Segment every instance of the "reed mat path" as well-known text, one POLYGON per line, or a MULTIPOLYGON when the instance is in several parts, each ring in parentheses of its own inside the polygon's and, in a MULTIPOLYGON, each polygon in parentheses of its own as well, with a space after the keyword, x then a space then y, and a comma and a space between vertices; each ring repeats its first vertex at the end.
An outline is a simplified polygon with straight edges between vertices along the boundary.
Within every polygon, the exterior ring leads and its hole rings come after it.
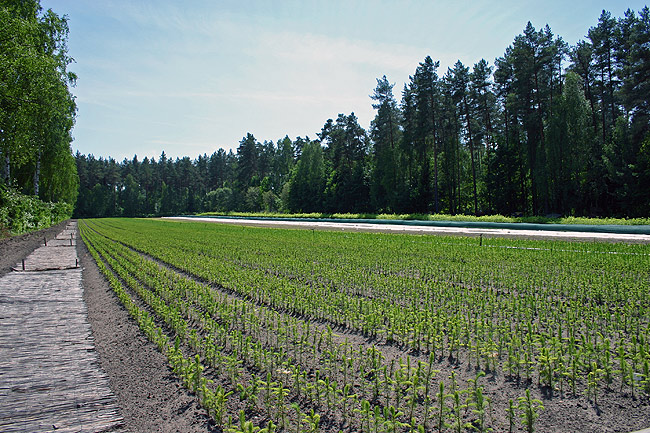
POLYGON ((122 420, 107 378, 100 368, 82 294, 81 274, 76 253, 77 222, 71 222, 55 239, 49 241, 15 266, 13 271, 0 278, 0 432, 105 432, 120 429, 122 420))

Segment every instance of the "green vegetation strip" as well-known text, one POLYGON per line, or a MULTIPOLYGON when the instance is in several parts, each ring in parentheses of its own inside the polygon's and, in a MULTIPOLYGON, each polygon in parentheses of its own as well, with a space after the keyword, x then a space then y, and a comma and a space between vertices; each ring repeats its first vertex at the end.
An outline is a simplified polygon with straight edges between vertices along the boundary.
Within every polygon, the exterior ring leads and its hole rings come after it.
MULTIPOLYGON (((345 223, 382 224, 417 226, 470 228, 511 230, 565 231, 570 232, 612 233, 619 234, 639 234, 650 235, 650 225, 596 224, 571 224, 549 223, 501 222, 479 221, 412 220, 402 219, 390 219, 378 218, 374 219, 364 218, 338 218, 320 217, 316 218, 308 217, 288 217, 251 215, 247 216, 201 214, 196 216, 212 218, 263 220, 282 221, 327 222, 345 223)), ((192 215, 183 215, 183 217, 196 217, 192 215)))
POLYGON ((521 216, 488 215, 478 216, 459 214, 452 215, 448 214, 383 214, 361 213, 296 213, 292 214, 275 212, 206 212, 197 215, 204 216, 262 217, 269 218, 310 218, 317 219, 330 218, 338 220, 343 219, 395 220, 440 221, 473 222, 525 223, 542 224, 563 224, 572 225, 576 224, 591 225, 650 225, 650 218, 603 218, 571 217, 521 216))
POLYGON ((647 265, 650 246, 495 239, 480 244, 467 238, 283 230, 157 220, 102 219, 85 221, 80 225, 82 236, 122 302, 169 360, 173 369, 226 431, 288 431, 359 431, 461 431, 469 426, 476 431, 505 431, 509 426, 494 421, 497 412, 514 427, 519 417, 530 432, 543 408, 537 397, 543 393, 549 405, 558 399, 575 405, 584 400, 596 405, 605 394, 618 394, 623 401, 650 397, 650 269, 647 265), (490 394, 488 383, 503 377, 514 385, 490 394), (587 254, 596 251, 617 254, 587 254))

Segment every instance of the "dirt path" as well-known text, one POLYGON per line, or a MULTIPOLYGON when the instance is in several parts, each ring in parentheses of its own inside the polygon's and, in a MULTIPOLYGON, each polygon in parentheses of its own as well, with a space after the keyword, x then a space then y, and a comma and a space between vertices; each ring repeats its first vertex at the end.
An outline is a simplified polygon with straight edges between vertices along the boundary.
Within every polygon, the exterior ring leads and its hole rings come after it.
MULTIPOLYGON (((42 431, 83 432, 112 431, 120 427, 122 422, 114 396, 109 387, 106 375, 99 369, 85 303, 82 296, 81 269, 77 267, 77 256, 75 246, 76 222, 70 222, 59 235, 13 266, 20 270, 5 274, 0 280, 0 430, 7 432, 38 432, 42 431)), ((18 253, 30 247, 29 240, 24 240, 17 249, 18 253)))
POLYGON ((376 223, 326 222, 275 220, 233 219, 221 218, 187 217, 164 217, 168 219, 187 221, 195 221, 228 224, 283 228, 331 230, 338 231, 357 231, 390 233, 469 236, 502 237, 547 240, 568 240, 643 243, 650 243, 650 235, 605 233, 526 230, 494 229, 451 227, 418 226, 412 225, 400 225, 376 223))

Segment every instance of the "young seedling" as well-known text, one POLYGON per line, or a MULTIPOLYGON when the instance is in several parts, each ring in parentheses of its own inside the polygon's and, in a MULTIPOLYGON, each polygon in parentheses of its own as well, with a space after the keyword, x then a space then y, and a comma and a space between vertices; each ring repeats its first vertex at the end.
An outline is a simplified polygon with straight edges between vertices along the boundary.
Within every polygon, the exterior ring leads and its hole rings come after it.
POLYGON ((446 421, 447 419, 447 415, 450 410, 445 403, 445 401, 448 396, 444 391, 444 383, 445 382, 441 381, 439 387, 439 392, 437 393, 438 405, 438 412, 436 416, 436 426, 439 433, 441 433, 449 426, 446 421))
POLYGON ((485 419, 486 406, 490 400, 483 395, 483 386, 479 386, 478 382, 480 378, 485 376, 485 372, 479 371, 474 379, 468 379, 472 386, 471 390, 468 390, 469 396, 466 401, 466 407, 473 408, 472 411, 477 417, 477 427, 480 432, 484 431, 485 419))
POLYGON ((404 414, 400 411, 394 408, 392 405, 384 409, 384 424, 388 432, 393 433, 397 433, 400 429, 408 424, 400 422, 398 418, 404 414))
POLYGON ((277 382, 272 381, 271 373, 267 371, 267 376, 265 381, 258 379, 260 385, 264 392, 264 400, 266 411, 267 417, 271 418, 271 409, 273 405, 274 401, 274 391, 277 387, 277 382))
POLYGON ((506 414, 509 424, 509 433, 514 433, 514 432, 516 428, 516 413, 514 403, 512 399, 509 399, 509 405, 507 409, 506 410, 506 414))
POLYGON ((251 422, 245 420, 245 413, 242 409, 239 414, 239 426, 230 426, 225 430, 229 433, 261 433, 260 428, 256 426, 251 422))
POLYGON ((277 385, 272 388, 272 392, 276 405, 276 416, 280 419, 283 430, 286 426, 286 411, 285 400, 289 393, 289 389, 283 386, 282 382, 278 382, 277 385))
POLYGON ((320 415, 314 412, 313 407, 309 414, 305 414, 305 416, 302 421, 307 425, 306 433, 316 433, 319 431, 320 415))
POLYGON ((365 399, 361 401, 361 408, 354 410, 359 412, 361 416, 361 427, 363 432, 369 433, 371 432, 370 427, 370 422, 372 415, 371 405, 369 401, 365 399))
POLYGON ((472 425, 468 423, 464 425, 463 420, 462 410, 468 407, 464 404, 461 404, 461 393, 457 390, 452 394, 453 409, 451 413, 452 422, 450 426, 457 433, 461 433, 464 428, 472 425))
POLYGON ((429 411, 431 404, 431 381, 439 371, 437 370, 433 370, 432 366, 435 360, 435 354, 432 352, 430 355, 425 377, 424 396, 424 406, 423 424, 424 430, 426 430, 429 418, 429 411))
POLYGON ((527 433, 535 433, 534 425, 539 415, 538 411, 545 409, 542 403, 539 399, 532 399, 530 393, 530 389, 526 389, 526 395, 518 398, 518 406, 524 427, 525 425, 527 433))
POLYGON ((355 394, 351 394, 351 384, 346 384, 343 389, 337 389, 336 391, 340 396, 340 401, 339 401, 342 406, 343 415, 344 421, 348 422, 348 401, 356 398, 358 396, 355 394))
POLYGON ((598 367, 597 363, 594 361, 591 365, 591 369, 587 376, 587 386, 586 391, 587 399, 592 399, 595 406, 598 406, 597 398, 598 396, 598 388, 599 382, 604 371, 598 367))

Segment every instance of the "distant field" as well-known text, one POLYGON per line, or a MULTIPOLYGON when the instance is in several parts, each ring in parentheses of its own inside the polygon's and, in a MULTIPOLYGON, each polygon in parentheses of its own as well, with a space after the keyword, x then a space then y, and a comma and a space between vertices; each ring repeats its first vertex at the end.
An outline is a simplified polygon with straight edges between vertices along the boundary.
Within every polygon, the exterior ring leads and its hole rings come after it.
POLYGON ((160 220, 105 219, 80 221, 81 235, 123 304, 219 425, 227 426, 229 415, 236 424, 265 427, 271 422, 281 431, 362 432, 461 431, 524 431, 522 420, 528 414, 536 432, 633 430, 646 427, 650 418, 650 245, 639 245, 498 239, 478 241, 469 238, 274 229, 160 220))
POLYGON ((347 219, 368 219, 401 220, 444 221, 487 222, 518 223, 555 224, 613 225, 650 225, 650 218, 596 218, 574 217, 554 217, 532 216, 513 217, 498 215, 481 216, 436 214, 367 214, 363 213, 357 214, 342 214, 310 213, 292 214, 278 213, 214 212, 205 212, 197 215, 211 216, 265 217, 286 218, 324 218, 347 219))

